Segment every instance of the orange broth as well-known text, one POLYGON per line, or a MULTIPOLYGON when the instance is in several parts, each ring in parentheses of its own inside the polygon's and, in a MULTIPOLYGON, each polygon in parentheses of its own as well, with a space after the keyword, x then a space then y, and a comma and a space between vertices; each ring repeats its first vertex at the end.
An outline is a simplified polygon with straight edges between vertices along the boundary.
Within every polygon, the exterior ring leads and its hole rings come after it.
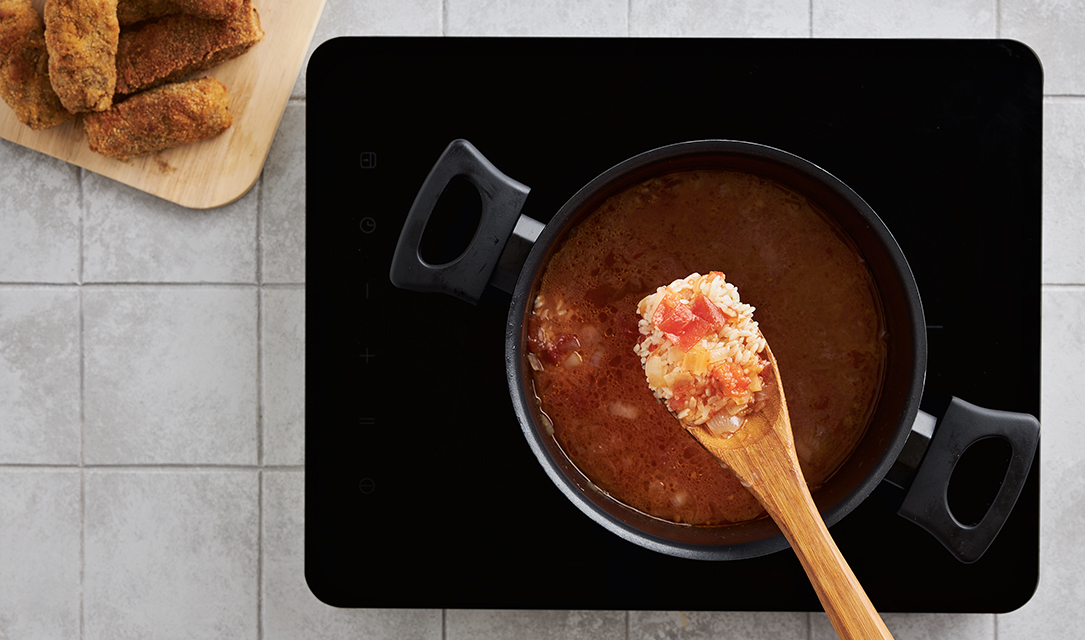
POLYGON ((704 169, 656 177, 614 196, 570 230, 546 266, 529 323, 529 354, 536 396, 565 454, 601 489, 627 505, 658 518, 695 525, 719 525, 757 518, 763 509, 747 490, 694 440, 653 396, 633 347, 638 339, 636 303, 659 286, 696 272, 722 271, 756 310, 754 315, 779 362, 800 461, 810 487, 819 487, 847 459, 863 435, 879 395, 886 354, 883 324, 876 291, 861 256, 824 215, 801 195, 773 181, 745 173, 704 169))

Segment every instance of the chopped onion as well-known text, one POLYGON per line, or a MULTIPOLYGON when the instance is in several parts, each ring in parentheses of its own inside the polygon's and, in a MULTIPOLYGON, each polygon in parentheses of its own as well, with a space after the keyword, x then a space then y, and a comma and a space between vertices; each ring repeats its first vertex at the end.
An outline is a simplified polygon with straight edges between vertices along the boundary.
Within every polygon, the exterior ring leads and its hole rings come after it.
POLYGON ((573 351, 565 360, 563 364, 568 368, 573 368, 579 366, 583 361, 578 351, 573 351))
POLYGON ((694 382, 694 376, 689 372, 681 368, 677 368, 672 371, 664 375, 664 379, 668 387, 674 389, 684 384, 688 384, 694 382))
POLYGON ((577 334, 580 339, 580 343, 585 346, 591 345, 599 341, 603 335, 602 330, 597 326, 593 324, 586 324, 581 326, 577 334))
POLYGON ((760 374, 754 374, 750 376, 750 380, 749 391, 754 392, 758 392, 762 390, 762 385, 761 378, 760 374))
POLYGON ((682 366, 690 371, 695 376, 703 374, 707 371, 709 358, 708 351, 699 345, 694 347, 689 351, 685 353, 682 366))
POLYGON ((620 401, 615 401, 609 404, 608 410, 611 414, 632 420, 639 418, 639 409, 634 405, 620 401))
POLYGON ((547 414, 541 411, 539 413, 539 418, 543 425, 545 431, 550 435, 554 435, 555 432, 553 422, 547 414))
POLYGON ((666 386, 666 382, 664 378, 663 361, 659 355, 653 354, 648 357, 645 363, 645 372, 649 383, 653 389, 658 389, 666 386))
POLYGON ((527 359, 532 369, 536 371, 542 371, 544 367, 542 363, 537 356, 533 353, 529 352, 527 355, 527 359))
POLYGON ((713 416, 705 423, 705 427, 716 436, 733 433, 739 429, 742 425, 744 420, 737 416, 733 416, 724 411, 721 411, 713 416))

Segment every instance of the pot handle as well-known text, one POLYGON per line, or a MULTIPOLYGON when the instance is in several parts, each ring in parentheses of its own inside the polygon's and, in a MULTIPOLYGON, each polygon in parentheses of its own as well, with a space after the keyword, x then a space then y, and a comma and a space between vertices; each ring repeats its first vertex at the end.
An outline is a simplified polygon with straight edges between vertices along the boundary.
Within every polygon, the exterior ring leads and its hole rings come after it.
MULTIPOLYGON (((967 564, 977 561, 987 550, 998 534, 1013 508, 1027 479, 1039 441, 1040 425, 1036 418, 1028 414, 992 410, 976 406, 954 397, 937 427, 899 510, 898 514, 925 529, 943 544, 960 561, 967 564), (961 457, 970 446, 986 438, 1000 438, 1010 445, 1011 455, 1002 483, 983 518, 975 525, 963 525, 951 512, 948 500, 948 490, 954 468, 961 457)), ((923 430, 913 429, 913 435, 923 430)))
POLYGON ((529 193, 529 188, 504 174, 491 163, 468 141, 458 138, 449 144, 426 177, 409 212, 395 249, 389 274, 393 285, 404 289, 427 292, 443 292, 474 304, 478 302, 490 279, 519 217, 519 213, 529 193), (479 192, 482 202, 481 216, 477 231, 462 255, 445 264, 433 265, 424 261, 419 250, 423 233, 438 201, 452 180, 457 177, 466 178, 479 192))

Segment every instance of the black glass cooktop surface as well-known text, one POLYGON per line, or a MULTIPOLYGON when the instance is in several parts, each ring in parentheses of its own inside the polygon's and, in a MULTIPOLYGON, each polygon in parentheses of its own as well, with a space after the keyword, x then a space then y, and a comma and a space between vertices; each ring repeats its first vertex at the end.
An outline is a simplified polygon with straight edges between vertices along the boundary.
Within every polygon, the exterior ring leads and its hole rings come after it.
MULTIPOLYGON (((822 167, 854 188, 886 222, 912 266, 927 316, 928 366, 923 408, 937 413, 952 394, 979 406, 1039 415, 1042 71, 1029 49, 1010 41, 343 38, 324 43, 312 56, 307 75, 307 264, 305 572, 313 593, 330 604, 347 607, 723 610, 820 610, 820 606, 791 550, 753 559, 723 562, 680 559, 640 548, 608 532, 574 507, 549 480, 522 435, 508 393, 503 350, 510 295, 490 287, 477 306, 450 297, 399 290, 389 282, 389 263, 404 219, 425 176, 451 140, 467 138, 503 172, 532 188, 523 212, 545 223, 584 183, 630 156, 673 142, 713 138, 751 141, 785 149, 822 167)), ((897 515, 903 493, 886 482, 831 531, 877 608, 883 611, 1002 612, 1028 601, 1037 584, 1039 555, 1039 465, 1037 460, 1016 508, 995 543, 977 563, 961 564, 921 528, 897 515)), ((440 231, 445 240, 471 236, 472 221, 440 231)))

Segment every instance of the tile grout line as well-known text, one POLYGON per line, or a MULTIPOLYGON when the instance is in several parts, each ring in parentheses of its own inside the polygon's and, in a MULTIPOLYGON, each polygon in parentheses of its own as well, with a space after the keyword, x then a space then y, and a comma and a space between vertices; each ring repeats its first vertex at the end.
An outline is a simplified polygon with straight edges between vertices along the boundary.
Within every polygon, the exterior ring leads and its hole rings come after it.
POLYGON ((256 226, 255 248, 256 260, 256 326, 256 390, 257 418, 256 422, 257 472, 257 536, 256 585, 257 601, 256 605, 257 625, 257 640, 264 640, 263 614, 263 555, 264 529, 263 524, 264 470, 264 419, 265 411, 263 393, 264 384, 263 371, 264 342, 263 338, 264 308, 264 293, 262 249, 262 228, 264 204, 264 178, 262 170, 257 187, 256 226))
POLYGON ((79 411, 80 433, 79 456, 79 526, 80 530, 79 549, 79 639, 85 638, 85 597, 86 531, 86 476, 84 468, 85 428, 85 355, 83 299, 83 292, 81 287, 78 291, 79 347, 79 388, 79 411))
POLYGON ((263 392, 264 388, 263 371, 264 344, 263 327, 264 323, 265 283, 263 277, 262 230, 264 206, 264 184, 263 171, 261 175, 257 188, 256 231, 255 243, 256 265, 255 279, 257 296, 256 335, 256 377, 257 386, 256 391, 257 413, 257 466, 262 468, 264 464, 264 418, 265 412, 263 392))
POLYGON ((263 537, 264 533, 263 518, 263 506, 264 486, 265 474, 260 468, 257 472, 258 488, 257 499, 258 503, 257 516, 257 564, 256 571, 257 593, 256 613, 257 619, 257 640, 263 640, 264 636, 263 613, 263 603, 264 599, 263 586, 263 537))
POLYGON ((1041 283, 1041 292, 1052 291, 1079 291, 1085 287, 1085 283, 1041 283))
POLYGON ((77 285, 78 324, 79 374, 79 526, 80 530, 79 551, 79 639, 85 638, 85 575, 86 553, 86 503, 85 442, 86 406, 85 393, 86 383, 85 322, 83 282, 84 278, 86 204, 84 180, 86 170, 82 168, 77 171, 79 220, 78 237, 79 241, 76 279, 77 285))
POLYGON ((9 470, 21 469, 37 471, 68 471, 72 470, 87 471, 115 471, 122 472, 153 471, 157 470, 166 471, 216 472, 223 471, 240 472, 263 471, 304 472, 304 465, 265 465, 261 466, 236 464, 202 463, 149 463, 128 463, 62 464, 13 463, 0 463, 0 469, 9 470))
POLYGON ((0 287, 9 288, 33 288, 54 289, 63 288, 83 290, 101 288, 133 288, 150 287, 173 288, 220 288, 278 290, 292 290, 305 289, 305 282, 279 282, 258 284, 250 282, 213 282, 153 281, 81 282, 56 282, 0 281, 0 287))
POLYGON ((80 529, 79 556, 79 639, 85 638, 85 574, 86 554, 85 550, 86 544, 86 475, 80 468, 80 490, 79 495, 80 529))
POLYGON ((77 172, 77 192, 79 216, 78 235, 79 246, 77 256, 77 266, 76 279, 78 285, 82 285, 84 277, 85 249, 85 225, 86 215, 84 178, 86 170, 80 167, 77 172))

